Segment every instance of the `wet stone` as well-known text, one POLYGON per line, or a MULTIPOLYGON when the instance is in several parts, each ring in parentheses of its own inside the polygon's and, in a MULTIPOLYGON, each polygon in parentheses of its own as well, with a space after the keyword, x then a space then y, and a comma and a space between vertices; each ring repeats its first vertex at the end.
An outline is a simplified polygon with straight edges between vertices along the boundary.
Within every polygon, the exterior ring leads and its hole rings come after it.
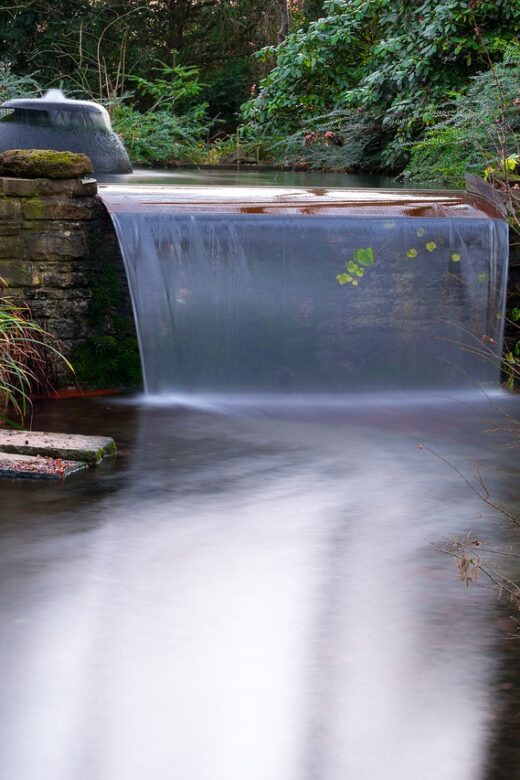
POLYGON ((82 470, 88 468, 88 464, 84 462, 39 456, 23 455, 11 453, 0 452, 0 478, 21 479, 58 480, 64 479, 82 470))
POLYGON ((117 452, 116 444, 112 438, 101 436, 91 436, 76 434, 60 434, 30 431, 0 430, 0 458, 3 453, 10 453, 20 455, 39 455, 43 457, 83 462, 91 466, 95 466, 105 458, 115 456, 117 452))

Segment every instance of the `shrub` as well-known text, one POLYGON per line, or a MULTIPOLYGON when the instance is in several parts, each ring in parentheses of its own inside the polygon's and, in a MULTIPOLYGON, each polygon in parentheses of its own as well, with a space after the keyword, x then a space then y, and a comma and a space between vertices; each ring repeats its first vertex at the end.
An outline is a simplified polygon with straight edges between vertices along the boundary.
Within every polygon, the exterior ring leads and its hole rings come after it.
POLYGON ((9 410, 22 421, 27 416, 31 403, 31 393, 35 388, 48 386, 47 370, 47 354, 51 352, 65 362, 69 369, 73 370, 71 365, 52 343, 51 337, 32 319, 28 307, 24 304, 19 304, 6 297, 0 297, 0 422, 5 423, 7 419, 1 410, 9 410))
POLYGON ((130 157, 134 163, 151 165, 158 164, 166 165, 181 162, 197 162, 204 151, 204 143, 208 130, 208 126, 204 106, 194 109, 188 113, 178 116, 167 109, 163 109, 141 113, 128 106, 121 106, 114 111, 113 126, 122 138, 130 157))
POLYGON ((511 46, 506 50, 503 62, 473 77, 468 91, 464 94, 455 94, 445 112, 427 132, 424 139, 411 147, 411 158, 405 174, 410 180, 462 184, 466 172, 481 174, 488 168, 490 172, 497 169, 505 174, 514 170, 520 146, 520 46, 511 46))

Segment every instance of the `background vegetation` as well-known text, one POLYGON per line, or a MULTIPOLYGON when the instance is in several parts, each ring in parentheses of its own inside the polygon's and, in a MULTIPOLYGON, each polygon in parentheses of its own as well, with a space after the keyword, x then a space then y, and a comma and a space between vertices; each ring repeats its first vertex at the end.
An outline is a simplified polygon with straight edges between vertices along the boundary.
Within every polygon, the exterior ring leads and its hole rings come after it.
POLYGON ((65 0, 12 0, 0 10, 0 98, 39 93, 43 88, 61 86, 69 95, 97 99, 106 105, 136 164, 216 163, 241 157, 300 167, 365 172, 407 172, 414 180, 458 180, 465 169, 475 170, 498 163, 497 137, 486 139, 481 127, 492 127, 499 114, 515 137, 505 145, 500 138, 501 152, 514 156, 520 108, 514 93, 520 94, 518 40, 520 29, 520 3, 509 0, 295 0, 65 0))

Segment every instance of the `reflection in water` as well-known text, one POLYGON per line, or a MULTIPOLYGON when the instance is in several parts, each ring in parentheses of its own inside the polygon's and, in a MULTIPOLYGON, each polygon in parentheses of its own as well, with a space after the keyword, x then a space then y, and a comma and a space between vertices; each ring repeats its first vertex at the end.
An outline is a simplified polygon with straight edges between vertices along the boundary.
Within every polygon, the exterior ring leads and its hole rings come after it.
MULTIPOLYGON (((68 402, 68 425, 78 430, 95 414, 99 432, 110 429, 131 447, 116 464, 61 485, 29 486, 32 504, 27 506, 27 491, 3 482, 0 567, 2 572, 0 777, 21 780, 291 780, 477 780, 483 778, 494 705, 493 594, 460 587, 451 562, 434 551, 431 544, 469 530, 498 540, 501 532, 482 517, 480 504, 455 474, 415 445, 423 439, 465 469, 478 453, 486 467, 499 469, 506 456, 482 432, 481 409, 453 404, 366 409, 362 411, 299 409, 289 420, 283 411, 244 410, 237 416, 192 410, 127 407, 104 400, 105 415, 94 402, 68 402)), ((42 410, 39 427, 57 427, 64 418, 57 403, 42 410)))

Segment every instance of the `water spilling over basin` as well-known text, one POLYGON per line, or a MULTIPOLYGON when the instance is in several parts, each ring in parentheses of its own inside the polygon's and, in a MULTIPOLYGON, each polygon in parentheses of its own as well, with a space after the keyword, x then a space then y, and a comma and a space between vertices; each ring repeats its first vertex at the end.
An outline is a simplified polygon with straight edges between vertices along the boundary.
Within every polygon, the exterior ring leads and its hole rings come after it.
POLYGON ((225 187, 122 187, 107 185, 99 191, 113 218, 126 264, 138 330, 146 389, 157 394, 175 391, 277 392, 282 391, 342 392, 363 389, 451 387, 497 382, 507 273, 508 227, 494 207, 477 197, 458 192, 225 187))
POLYGON ((53 89, 48 91, 42 98, 9 100, 0 105, 0 152, 10 149, 51 149, 59 151, 81 152, 87 154, 91 160, 96 173, 126 174, 132 170, 126 151, 121 141, 112 129, 109 115, 105 108, 95 102, 67 99, 60 90, 53 89))

